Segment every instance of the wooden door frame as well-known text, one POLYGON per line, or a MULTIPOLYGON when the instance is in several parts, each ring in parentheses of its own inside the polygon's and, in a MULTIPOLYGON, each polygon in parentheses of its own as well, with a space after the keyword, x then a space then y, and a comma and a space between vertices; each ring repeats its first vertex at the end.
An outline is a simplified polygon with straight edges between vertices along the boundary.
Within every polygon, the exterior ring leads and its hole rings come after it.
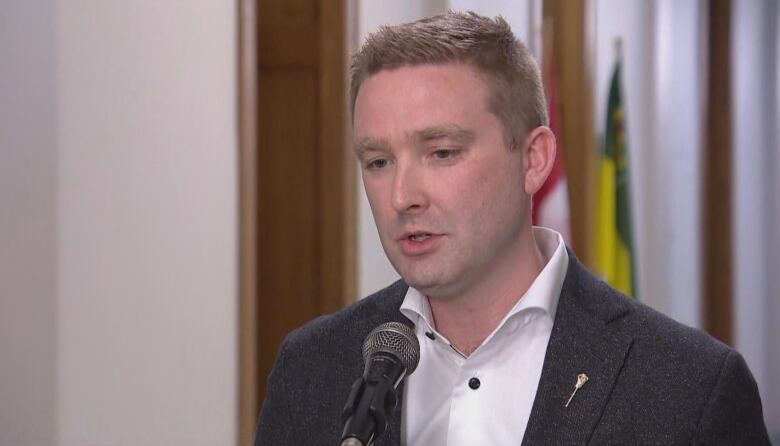
MULTIPOLYGON (((310 226, 315 241, 313 266, 314 277, 302 277, 317 285, 316 310, 319 314, 332 312, 356 299, 356 205, 355 162, 347 143, 349 136, 347 80, 347 57, 353 24, 348 18, 353 15, 351 0, 305 0, 297 3, 316 9, 318 33, 302 37, 311 39, 308 44, 316 47, 314 58, 317 62, 316 111, 315 128, 316 146, 313 164, 316 189, 306 204, 314 218, 310 226)), ((270 212, 260 200, 261 168, 274 168, 259 165, 261 133, 260 122, 261 75, 262 53, 269 50, 268 40, 261 45, 261 14, 267 11, 261 7, 264 0, 238 0, 238 53, 239 217, 239 274, 238 443, 243 446, 253 445, 257 420, 262 402, 267 371, 261 365, 267 362, 268 349, 260 351, 260 334, 263 321, 277 316, 263 311, 259 269, 264 264, 261 257, 294 256, 294 252, 269 252, 260 245, 264 228, 259 228, 261 212, 270 212)), ((278 41, 285 42, 284 35, 278 41)))
POLYGON ((586 2, 582 0, 544 0, 542 4, 544 27, 549 32, 545 37, 553 41, 544 44, 551 46, 558 77, 558 92, 560 108, 562 146, 567 149, 565 156, 566 171, 569 195, 572 244, 579 258, 591 268, 596 264, 593 246, 593 235, 595 231, 596 186, 597 170, 597 141, 593 115, 592 80, 589 70, 586 29, 586 2))
POLYGON ((258 96, 257 0, 238 0, 238 78, 239 192, 239 272, 238 395, 238 444, 244 446, 252 445, 259 409, 257 397, 258 392, 257 325, 258 321, 257 300, 257 168, 258 96))
POLYGON ((732 239, 733 177, 731 98, 731 16, 732 6, 730 0, 711 0, 708 4, 706 27, 708 36, 707 59, 707 75, 704 135, 701 161, 702 170, 701 185, 702 189, 701 218, 703 231, 701 237, 701 260, 702 264, 701 285, 703 324, 706 331, 726 344, 733 345, 733 260, 732 239))

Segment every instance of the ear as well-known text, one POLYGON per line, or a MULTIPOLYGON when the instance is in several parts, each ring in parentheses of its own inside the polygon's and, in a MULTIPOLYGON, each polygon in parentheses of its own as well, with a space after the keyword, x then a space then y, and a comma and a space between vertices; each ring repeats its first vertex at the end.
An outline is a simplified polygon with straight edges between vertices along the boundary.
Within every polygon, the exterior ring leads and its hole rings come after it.
POLYGON ((549 127, 541 126, 534 129, 527 135, 524 148, 525 168, 525 192, 530 195, 536 193, 543 185, 550 173, 554 164, 556 153, 556 144, 555 137, 549 127))

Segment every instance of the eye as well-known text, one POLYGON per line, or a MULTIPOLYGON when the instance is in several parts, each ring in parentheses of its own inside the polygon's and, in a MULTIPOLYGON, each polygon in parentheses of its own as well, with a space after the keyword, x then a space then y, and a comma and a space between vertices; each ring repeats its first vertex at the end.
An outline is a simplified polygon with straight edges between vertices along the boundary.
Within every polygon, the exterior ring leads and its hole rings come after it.
POLYGON ((388 164, 389 162, 388 160, 383 158, 379 158, 371 161, 366 164, 366 168, 370 170, 377 170, 385 168, 388 164))
POLYGON ((438 149, 433 152, 433 156, 437 159, 442 160, 450 160, 454 158, 459 152, 458 150, 454 149, 438 149))

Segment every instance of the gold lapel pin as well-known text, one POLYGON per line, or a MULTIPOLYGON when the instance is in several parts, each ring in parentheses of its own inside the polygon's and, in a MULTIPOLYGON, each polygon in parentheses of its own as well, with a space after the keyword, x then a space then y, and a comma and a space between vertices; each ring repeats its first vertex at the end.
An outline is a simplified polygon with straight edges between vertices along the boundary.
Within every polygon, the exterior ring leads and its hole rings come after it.
POLYGON ((581 374, 578 374, 574 389, 571 395, 567 401, 564 407, 568 407, 576 393, 580 388, 584 386, 585 383, 589 380, 588 376, 584 373, 579 373, 581 374))

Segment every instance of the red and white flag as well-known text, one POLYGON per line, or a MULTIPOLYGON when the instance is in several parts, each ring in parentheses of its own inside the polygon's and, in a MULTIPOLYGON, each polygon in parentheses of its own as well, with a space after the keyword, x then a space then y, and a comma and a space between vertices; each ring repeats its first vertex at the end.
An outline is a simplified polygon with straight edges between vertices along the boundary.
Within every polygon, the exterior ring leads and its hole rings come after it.
POLYGON ((541 189, 533 195, 533 209, 532 220, 534 225, 543 226, 553 229, 561 233, 567 245, 571 246, 570 214, 569 197, 563 154, 560 124, 560 116, 557 89, 557 75, 553 58, 549 57, 550 63, 548 73, 549 109, 550 117, 550 127, 556 138, 557 144, 556 155, 552 171, 541 189))

